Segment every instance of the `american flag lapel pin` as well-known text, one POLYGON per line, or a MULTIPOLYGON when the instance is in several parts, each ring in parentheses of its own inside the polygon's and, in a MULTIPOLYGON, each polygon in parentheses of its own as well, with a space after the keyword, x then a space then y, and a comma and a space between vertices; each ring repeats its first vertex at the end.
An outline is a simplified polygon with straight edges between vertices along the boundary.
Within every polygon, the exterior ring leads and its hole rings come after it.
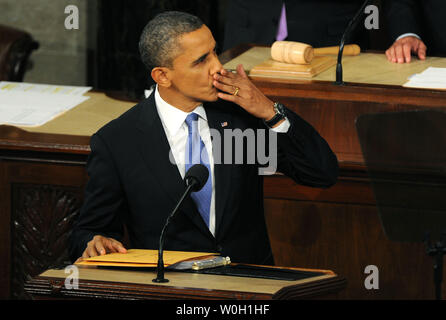
POLYGON ((222 122, 221 125, 221 127, 225 127, 228 126, 228 122, 224 121, 226 122, 222 122))

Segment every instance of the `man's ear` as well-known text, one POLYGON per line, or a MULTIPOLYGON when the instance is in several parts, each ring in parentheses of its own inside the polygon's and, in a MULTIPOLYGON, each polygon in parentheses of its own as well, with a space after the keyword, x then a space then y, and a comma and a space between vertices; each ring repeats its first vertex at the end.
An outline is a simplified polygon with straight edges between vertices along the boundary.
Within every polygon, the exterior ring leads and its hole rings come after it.
POLYGON ((151 74, 152 77, 155 82, 160 86, 166 87, 170 87, 171 83, 169 76, 169 69, 164 67, 156 67, 152 69, 151 74))

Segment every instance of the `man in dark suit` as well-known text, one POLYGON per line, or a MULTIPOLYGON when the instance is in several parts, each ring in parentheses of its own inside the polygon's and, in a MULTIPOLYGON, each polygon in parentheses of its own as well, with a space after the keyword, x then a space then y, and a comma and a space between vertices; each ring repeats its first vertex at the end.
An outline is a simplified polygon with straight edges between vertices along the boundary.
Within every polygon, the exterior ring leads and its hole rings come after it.
MULTIPOLYGON (((252 43, 270 45, 277 40, 285 40, 302 42, 318 47, 339 45, 342 35, 351 19, 361 6, 362 1, 354 0, 287 0, 283 1, 275 0, 231 0, 228 5, 226 13, 224 44, 224 51, 242 43, 252 43), (283 39, 278 37, 283 6, 285 4, 285 11, 287 31, 287 37, 283 39)), ((367 46, 365 28, 358 28, 358 32, 348 42, 360 43, 362 47, 367 46)))
MULTIPOLYGON (((183 178, 187 169, 189 156, 198 145, 209 169, 209 178, 204 188, 186 200, 169 227, 166 235, 165 248, 173 250, 216 252, 229 256, 234 261, 272 265, 273 261, 263 212, 263 178, 259 173, 259 166, 266 163, 258 161, 239 163, 233 160, 238 148, 227 148, 226 133, 252 131, 258 144, 261 130, 277 133, 277 150, 269 149, 269 153, 277 155, 277 169, 302 184, 317 187, 328 187, 336 182, 338 170, 337 159, 323 138, 307 123, 293 112, 267 98, 250 81, 240 65, 235 73, 228 72, 222 68, 215 51, 216 43, 209 29, 196 17, 181 12, 166 12, 155 17, 144 29, 140 43, 141 56, 158 86, 148 98, 102 128, 91 139, 91 152, 87 167, 90 178, 85 191, 85 201, 71 237, 71 256, 73 260, 81 256, 85 258, 110 252, 127 252, 121 242, 125 223, 132 247, 156 249, 163 225, 186 188, 183 178), (223 137, 224 142, 217 144, 217 139, 211 139, 211 130, 214 138, 223 137), (218 150, 225 161, 218 161, 218 150)), ((244 152, 253 145, 244 144, 244 152)))
POLYGON ((424 60, 427 54, 432 56, 441 55, 446 55, 446 23, 445 19, 446 9, 446 1, 442 0, 384 0, 384 7, 388 24, 388 30, 390 38, 394 42, 386 52, 387 57, 389 61, 401 63, 410 62, 412 53, 414 53, 419 59, 424 60))

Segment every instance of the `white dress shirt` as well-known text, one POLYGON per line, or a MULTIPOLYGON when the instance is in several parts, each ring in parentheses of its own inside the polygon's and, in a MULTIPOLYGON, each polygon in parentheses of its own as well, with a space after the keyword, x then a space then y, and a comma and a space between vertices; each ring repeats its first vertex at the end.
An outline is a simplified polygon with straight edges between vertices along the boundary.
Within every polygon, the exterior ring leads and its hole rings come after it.
POLYGON ((418 38, 420 41, 421 39, 421 37, 414 33, 407 33, 403 34, 398 37, 397 37, 395 41, 397 41, 401 39, 406 37, 411 36, 418 38))
MULTIPOLYGON (((160 117, 167 139, 169 143, 173 158, 178 168, 180 175, 184 180, 185 174, 185 166, 186 148, 188 136, 188 128, 185 122, 187 116, 193 112, 198 114, 198 127, 199 133, 207 151, 211 170, 210 175, 212 179, 212 193, 210 207, 210 213, 209 230, 215 237, 215 192, 214 163, 210 131, 205 110, 203 105, 199 105, 190 113, 185 112, 171 105, 161 98, 158 89, 156 85, 155 94, 155 100, 157 111, 160 117)), ((275 128, 271 129, 277 132, 287 132, 290 126, 288 119, 275 128)))

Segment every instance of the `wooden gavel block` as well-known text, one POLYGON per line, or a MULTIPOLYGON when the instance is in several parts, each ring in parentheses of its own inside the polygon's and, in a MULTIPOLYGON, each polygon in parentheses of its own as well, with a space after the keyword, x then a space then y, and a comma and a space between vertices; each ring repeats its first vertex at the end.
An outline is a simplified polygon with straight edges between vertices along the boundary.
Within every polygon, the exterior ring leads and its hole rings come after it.
MULTIPOLYGON (((273 60, 286 63, 293 64, 308 64, 312 62, 314 56, 326 55, 330 55, 332 54, 337 55, 339 50, 339 46, 328 47, 318 48, 313 48, 311 45, 303 43, 290 41, 277 41, 273 43, 271 50, 271 56, 273 60)), ((352 56, 359 55, 361 50, 359 46, 355 44, 345 45, 344 48, 343 54, 352 56)))

